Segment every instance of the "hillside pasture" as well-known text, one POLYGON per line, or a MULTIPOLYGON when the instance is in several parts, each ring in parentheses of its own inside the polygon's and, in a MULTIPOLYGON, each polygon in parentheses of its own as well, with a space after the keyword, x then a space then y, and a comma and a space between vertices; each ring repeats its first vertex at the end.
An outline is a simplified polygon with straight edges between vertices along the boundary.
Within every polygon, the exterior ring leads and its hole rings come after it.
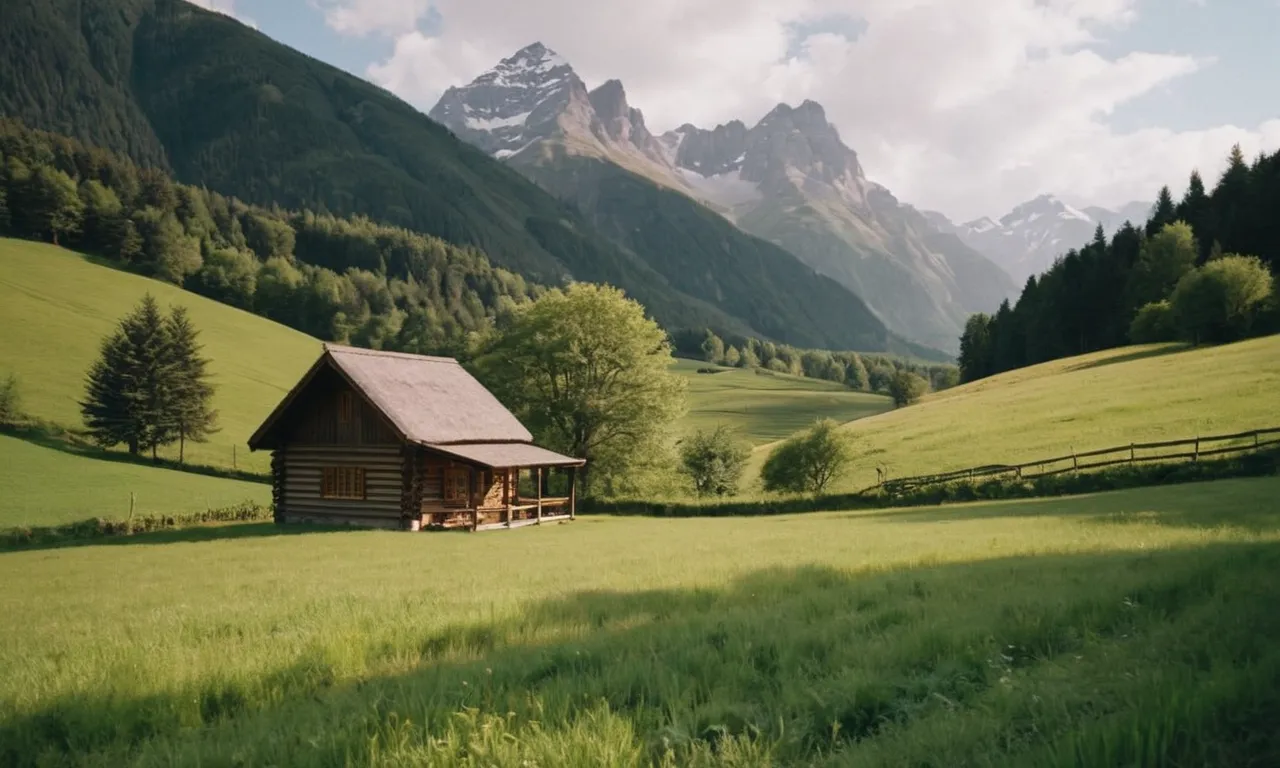
POLYGON ((689 412, 676 427, 681 434, 688 434, 699 429, 713 429, 721 425, 733 427, 754 446, 781 439, 821 418, 832 418, 842 422, 854 421, 892 409, 892 402, 885 396, 853 391, 837 383, 773 372, 712 366, 704 362, 681 359, 671 369, 688 380, 689 412), (697 373, 700 368, 715 369, 717 373, 697 373))
POLYGON ((0 623, 0 763, 8 765, 592 765, 937 765, 941 754, 949 765, 1265 765, 1280 754, 1272 717, 1280 703, 1279 615, 1280 478, 1264 478, 1043 501, 735 520, 582 519, 567 525, 476 535, 328 531, 246 524, 147 535, 93 546, 0 553, 0 612, 22 620, 0 623))
MULTIPOLYGON (((0 375, 15 373, 19 379, 24 410, 31 415, 73 429, 82 425, 78 402, 83 396, 85 375, 98 354, 102 340, 148 291, 165 311, 178 304, 187 307, 201 338, 216 392, 213 406, 218 410, 220 430, 205 443, 186 446, 186 459, 192 463, 265 472, 270 464, 267 454, 250 454, 245 441, 320 353, 320 342, 284 326, 164 283, 95 263, 84 256, 46 244, 0 238, 0 328, 0 375)), ((177 445, 161 449, 162 457, 177 458, 177 445)))
MULTIPOLYGON (((1141 442, 1170 440, 1280 426, 1280 335, 1220 346, 1189 349, 1179 345, 1130 347, 1036 365, 930 395, 917 405, 876 415, 848 424, 845 429, 857 442, 857 461, 832 491, 854 491, 876 483, 876 466, 886 467, 891 477, 930 474, 989 464, 1014 464, 1141 442)), ((757 447, 748 471, 754 479, 772 446, 757 447)))
POLYGON ((235 505, 248 500, 268 505, 271 496, 269 484, 212 477, 128 462, 98 459, 71 453, 0 434, 0 528, 56 525, 97 517, 122 521, 129 516, 132 493, 135 515, 182 515, 235 505))

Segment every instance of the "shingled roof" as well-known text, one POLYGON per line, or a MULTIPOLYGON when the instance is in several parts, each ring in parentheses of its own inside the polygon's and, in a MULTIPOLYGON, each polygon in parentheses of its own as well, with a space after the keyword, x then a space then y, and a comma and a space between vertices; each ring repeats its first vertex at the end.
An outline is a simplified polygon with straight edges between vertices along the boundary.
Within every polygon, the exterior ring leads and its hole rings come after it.
POLYGON ((585 463, 532 445, 532 435, 502 403, 454 359, 364 349, 326 343, 321 357, 248 441, 251 448, 265 447, 273 427, 294 400, 325 366, 332 366, 382 414, 404 441, 434 448, 490 466, 577 465, 585 463))

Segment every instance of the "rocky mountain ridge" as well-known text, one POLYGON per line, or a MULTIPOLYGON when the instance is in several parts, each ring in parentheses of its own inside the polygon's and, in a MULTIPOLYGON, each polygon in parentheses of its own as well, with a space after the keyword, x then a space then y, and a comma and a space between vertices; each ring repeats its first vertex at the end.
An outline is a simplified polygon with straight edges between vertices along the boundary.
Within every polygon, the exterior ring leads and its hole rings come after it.
POLYGON ((613 79, 590 91, 562 58, 540 43, 526 47, 468 85, 449 89, 429 115, 464 139, 502 159, 559 194, 581 194, 582 172, 565 179, 570 157, 589 157, 609 162, 689 196, 715 210, 748 233, 780 245, 816 271, 839 282, 863 298, 892 329, 919 342, 954 351, 962 324, 971 312, 990 311, 1017 288, 1013 281, 988 259, 866 177, 856 152, 845 145, 820 104, 808 100, 794 107, 781 103, 753 127, 736 120, 707 130, 688 124, 656 137, 646 127, 642 113, 628 103, 622 83, 613 79))

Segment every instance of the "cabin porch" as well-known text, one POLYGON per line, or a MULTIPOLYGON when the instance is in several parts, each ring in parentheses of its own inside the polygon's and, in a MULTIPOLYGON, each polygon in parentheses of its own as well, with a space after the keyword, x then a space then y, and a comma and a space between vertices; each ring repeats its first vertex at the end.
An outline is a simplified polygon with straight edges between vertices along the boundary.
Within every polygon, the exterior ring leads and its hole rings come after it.
POLYGON ((576 517, 576 466, 486 467, 441 457, 442 462, 429 455, 424 464, 424 493, 418 519, 409 523, 412 530, 495 530, 570 521, 576 517))

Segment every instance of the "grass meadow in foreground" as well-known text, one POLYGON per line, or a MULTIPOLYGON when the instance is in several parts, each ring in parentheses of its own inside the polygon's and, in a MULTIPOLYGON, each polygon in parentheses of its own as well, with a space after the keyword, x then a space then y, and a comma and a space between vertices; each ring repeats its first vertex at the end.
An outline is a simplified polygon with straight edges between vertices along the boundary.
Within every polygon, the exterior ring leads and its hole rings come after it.
MULTIPOLYGON (((205 444, 187 444, 187 462, 263 472, 269 468, 269 455, 248 453, 247 439, 321 352, 319 341, 279 324, 164 283, 92 262, 82 255, 47 244, 0 238, 0 329, 0 375, 15 373, 19 378, 23 410, 33 416, 74 429, 82 425, 78 402, 83 397, 86 373, 100 351, 101 341, 147 292, 153 293, 163 310, 175 305, 187 306, 210 365, 220 429, 205 444)), ((164 457, 177 458, 177 444, 161 449, 164 457)))
POLYGON ((822 418, 846 422, 882 413, 893 408, 889 397, 853 391, 842 385, 832 382, 750 369, 722 369, 716 374, 697 373, 698 368, 717 368, 702 362, 680 359, 671 369, 688 380, 689 413, 676 425, 677 431, 686 434, 699 429, 713 429, 721 425, 733 427, 754 445, 780 440, 822 418))
POLYGON ((8 765, 619 765, 1275 765, 1280 755, 1273 717, 1280 703, 1280 581, 1280 477, 1037 501, 769 518, 676 520, 584 518, 573 524, 477 535, 323 531, 250 524, 161 533, 88 546, 0 553, 0 614, 17 619, 0 623, 0 763, 8 765))
MULTIPOLYGON (((1276 335, 1223 346, 1185 349, 1176 345, 1131 347, 1066 359, 1003 374, 929 396, 917 405, 853 422, 845 428, 859 441, 855 463, 830 491, 851 492, 876 483, 876 466, 887 466, 893 478, 935 473, 988 464, 1013 464, 1126 444, 1233 433, 1257 428, 1280 427, 1280 337, 1276 335)), ((756 449, 747 477, 755 482, 771 446, 756 449)))
POLYGON ((55 525, 97 517, 121 521, 129 517, 131 492, 136 515, 183 515, 250 501, 265 504, 270 503, 271 491, 269 484, 212 477, 140 464, 97 459, 70 453, 0 434, 0 528, 55 525))

